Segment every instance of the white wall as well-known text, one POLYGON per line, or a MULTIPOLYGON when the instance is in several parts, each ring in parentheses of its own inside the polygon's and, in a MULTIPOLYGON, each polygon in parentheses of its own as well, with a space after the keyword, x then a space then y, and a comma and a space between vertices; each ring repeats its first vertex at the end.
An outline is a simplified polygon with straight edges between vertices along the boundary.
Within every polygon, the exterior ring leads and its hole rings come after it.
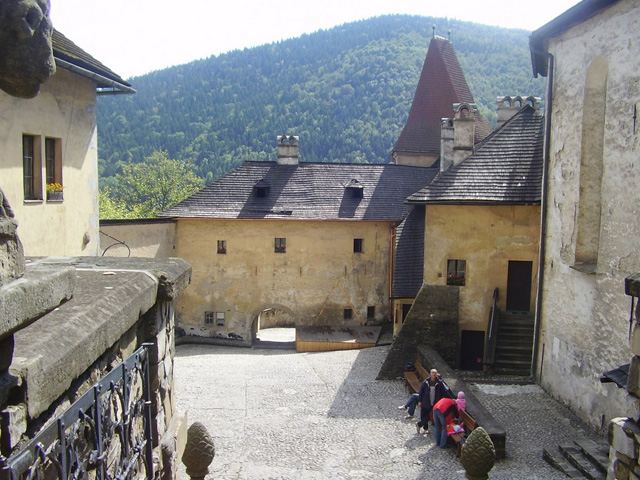
MULTIPOLYGON (((56 74, 42 86, 39 96, 28 100, 16 98, 0 91, 0 184, 14 211, 19 224, 18 233, 27 256, 58 255, 97 255, 99 251, 98 226, 98 181, 97 158, 96 105, 95 83, 61 68, 57 68, 56 74), (23 190, 22 134, 36 135, 40 140, 44 152, 44 137, 60 139, 62 148, 62 175, 64 202, 47 202, 45 193, 43 201, 25 201, 23 190)), ((42 164, 42 191, 45 192, 44 158, 42 164)))

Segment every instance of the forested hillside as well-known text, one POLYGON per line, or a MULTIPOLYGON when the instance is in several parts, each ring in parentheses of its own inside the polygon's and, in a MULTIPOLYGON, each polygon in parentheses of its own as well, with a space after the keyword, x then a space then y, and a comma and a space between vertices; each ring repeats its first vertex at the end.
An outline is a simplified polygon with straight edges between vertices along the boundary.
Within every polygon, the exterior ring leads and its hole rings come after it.
POLYGON ((352 23, 277 43, 229 53, 129 79, 138 92, 134 95, 100 97, 98 118, 101 185, 110 184, 110 178, 129 162, 140 162, 157 150, 167 150, 168 157, 193 162, 198 174, 209 183, 246 160, 275 160, 276 136, 280 134, 300 135, 300 161, 364 162, 385 163, 390 161, 390 151, 406 119, 435 23, 439 35, 446 36, 451 28, 451 38, 473 94, 482 114, 491 122, 495 121, 496 97, 504 94, 544 95, 544 79, 532 79, 528 43, 528 32, 428 17, 398 15, 380 17, 352 23))

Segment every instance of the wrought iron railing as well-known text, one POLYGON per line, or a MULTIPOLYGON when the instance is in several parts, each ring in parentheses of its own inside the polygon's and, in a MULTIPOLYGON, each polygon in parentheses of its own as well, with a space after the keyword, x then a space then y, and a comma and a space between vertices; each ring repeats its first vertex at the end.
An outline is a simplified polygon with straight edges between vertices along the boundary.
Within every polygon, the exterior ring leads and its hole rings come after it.
POLYGON ((0 480, 88 480, 153 479, 153 471, 149 366, 148 344, 145 344, 105 376, 18 452, 7 458, 0 456, 0 480))
POLYGON ((499 321, 499 310, 497 305, 499 297, 499 289, 495 287, 493 295, 493 301, 489 319, 489 324, 484 358, 483 363, 485 369, 490 369, 493 367, 497 340, 497 333, 499 321))

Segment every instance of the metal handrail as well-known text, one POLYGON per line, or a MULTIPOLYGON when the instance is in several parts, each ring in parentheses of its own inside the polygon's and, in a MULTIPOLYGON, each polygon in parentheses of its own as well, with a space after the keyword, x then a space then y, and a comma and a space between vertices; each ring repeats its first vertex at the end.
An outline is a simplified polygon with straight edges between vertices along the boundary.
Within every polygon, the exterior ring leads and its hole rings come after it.
POLYGON ((486 370, 493 367, 497 340, 497 333, 499 321, 499 310, 497 305, 499 297, 499 289, 496 287, 493 294, 493 304, 490 312, 488 333, 483 364, 486 370))

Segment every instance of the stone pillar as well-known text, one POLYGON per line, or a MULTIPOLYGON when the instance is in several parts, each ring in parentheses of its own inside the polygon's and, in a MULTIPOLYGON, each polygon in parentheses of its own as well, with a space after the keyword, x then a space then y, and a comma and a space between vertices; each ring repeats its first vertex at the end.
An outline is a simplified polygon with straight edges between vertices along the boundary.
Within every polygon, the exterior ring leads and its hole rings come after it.
POLYGON ((629 418, 615 418, 610 421, 608 432, 608 438, 610 446, 610 452, 609 457, 610 461, 607 476, 607 480, 627 480, 637 478, 636 472, 638 468, 638 453, 640 446, 640 428, 637 422, 629 418))
MULTIPOLYGON (((23 248, 16 231, 18 225, 8 201, 0 188, 0 291, 12 282, 21 278, 25 271, 25 262, 23 248)), ((17 379, 9 374, 9 368, 13 359, 14 341, 13 332, 19 328, 23 322, 0 315, 0 408, 4 405, 7 399, 8 391, 16 384, 17 379)))

